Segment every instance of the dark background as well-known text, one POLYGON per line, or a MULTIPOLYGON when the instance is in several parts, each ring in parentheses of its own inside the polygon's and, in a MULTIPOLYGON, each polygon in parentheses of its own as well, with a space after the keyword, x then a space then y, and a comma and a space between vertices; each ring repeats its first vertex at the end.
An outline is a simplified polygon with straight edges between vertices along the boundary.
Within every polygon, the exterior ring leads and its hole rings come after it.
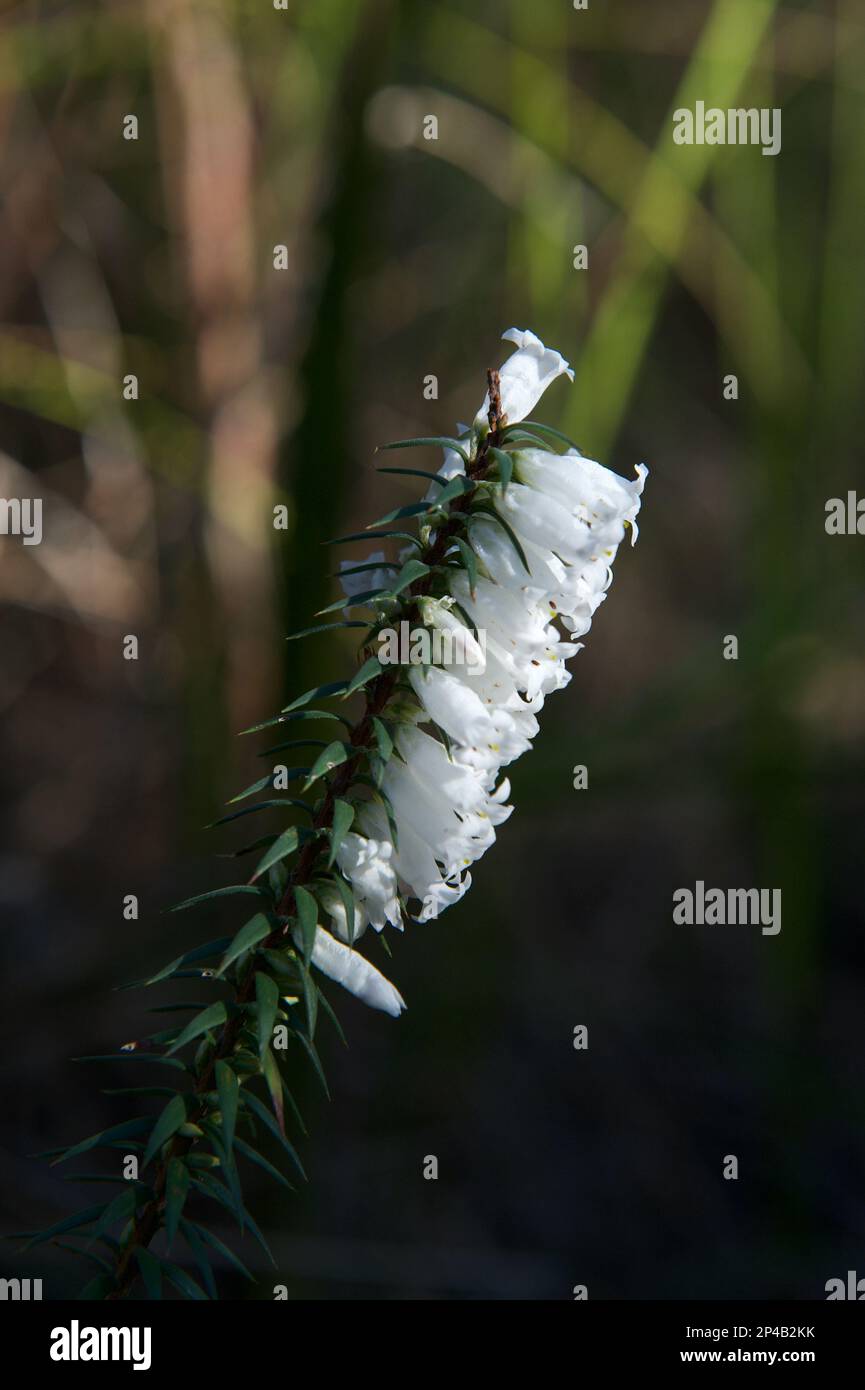
MULTIPOLYGON (((282 641, 337 594, 320 541, 416 498, 410 481, 375 474, 373 450, 381 442, 470 420, 506 327, 529 327, 572 360, 577 384, 553 387, 540 415, 630 477, 638 461, 650 466, 636 550, 623 553, 570 686, 543 710, 541 737, 513 772, 515 810, 469 894, 440 920, 392 936, 389 963, 376 941, 371 955, 396 982, 410 1006, 398 1023, 330 988, 350 1049, 323 1027, 331 1103, 299 1069, 296 1089, 311 1136, 299 1144, 313 1182, 292 1198, 263 1185, 253 1207, 277 1254, 276 1274, 248 1239, 239 1246, 269 1298, 275 1282, 298 1298, 823 1298, 825 1281, 856 1268, 863 1276, 863 537, 827 536, 825 503, 863 483, 865 13, 857 3, 291 0, 288 13, 262 2, 24 3, 7 7, 0 22, 0 495, 44 497, 45 537, 40 547, 1 537, 3 1231, 39 1227, 96 1198, 29 1156, 112 1123, 131 1112, 101 1089, 137 1083, 122 1066, 81 1065, 70 1059, 111 1049, 162 1024, 147 1008, 178 998, 176 986, 140 994, 113 988, 243 920, 231 908, 167 917, 172 900, 233 880, 243 832, 203 830, 228 796, 258 775, 255 741, 234 735, 306 687, 345 673, 351 652, 335 638, 282 641), (671 111, 697 101, 782 108, 783 143, 775 159, 753 147, 675 147, 671 111), (781 887, 784 927, 674 927, 671 895, 678 886, 781 887), (139 636, 140 660, 122 660, 122 636, 139 636), (274 533, 271 509, 289 505, 291 527, 274 533), (139 375, 138 401, 123 401, 122 376, 139 375), (572 790, 572 766, 587 764, 590 789, 572 790), (589 246, 589 270, 572 269, 573 246, 589 246), (723 376, 739 375, 739 400, 724 401, 723 376), (140 920, 122 918, 122 897, 135 892, 140 920), (439 1181, 422 1179, 423 1157, 439 1157, 439 1181), (739 1181, 724 1181, 724 1155, 737 1154, 739 1181), (139 117, 139 140, 122 139, 124 116, 139 117), (722 659, 723 637, 739 637, 738 661, 722 659), (423 116, 438 115, 438 140, 424 140, 423 116), (574 1051, 573 1028, 589 1027, 588 1051, 574 1051), (273 245, 284 244, 288 268, 273 269, 273 245), (434 373, 439 398, 424 400, 423 381, 434 373)), ((82 1282, 77 1262, 52 1247, 25 1256, 4 1245, 3 1273, 45 1278, 45 1297, 58 1298, 82 1282)), ((251 1296, 227 1274, 224 1294, 251 1296)))

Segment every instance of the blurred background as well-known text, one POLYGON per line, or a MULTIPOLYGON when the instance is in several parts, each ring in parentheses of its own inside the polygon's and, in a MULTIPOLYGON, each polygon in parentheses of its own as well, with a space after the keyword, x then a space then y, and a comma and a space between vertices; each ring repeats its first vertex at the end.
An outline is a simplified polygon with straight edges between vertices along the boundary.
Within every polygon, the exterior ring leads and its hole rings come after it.
MULTIPOLYGON (((345 674, 352 648, 333 637, 282 641, 337 593, 325 540, 417 497, 410 480, 375 474, 375 445, 473 418, 507 327, 531 328, 577 367, 545 397, 541 415, 624 475, 649 464, 639 546, 624 553, 567 691, 548 702, 535 752, 513 768, 515 812, 461 905, 372 953, 410 1005, 399 1023, 329 990, 350 1045, 321 1029, 332 1101, 299 1071, 296 1089, 311 1132, 299 1145, 313 1181, 293 1198, 264 1184, 251 1203, 277 1254, 274 1273, 248 1239, 236 1246, 263 1280, 252 1290, 226 1273, 224 1296, 341 1299, 569 1298, 578 1283, 594 1298, 823 1298, 826 1279, 865 1268, 862 838, 865 668, 862 537, 825 534, 825 501, 863 484, 865 17, 861 4, 752 0, 593 0, 580 12, 567 0, 261 0, 33 1, 3 6, 0 52, 0 496, 44 499, 42 545, 0 536, 4 1054, 0 1196, 2 1231, 39 1227, 95 1199, 29 1156, 128 1117, 131 1103, 103 1093, 144 1077, 72 1061, 164 1025, 148 1009, 178 995, 116 991, 192 945, 240 926, 237 909, 164 916, 177 898, 235 880, 243 829, 204 830, 227 798, 262 771, 255 740, 235 735, 311 685, 345 674), (783 889, 783 931, 673 926, 672 892, 695 883, 783 889), (782 108, 782 149, 673 145, 672 111, 696 103, 782 108), (123 920, 124 895, 139 895, 139 920, 123 920), (422 1179, 424 1156, 438 1156, 439 1181, 422 1179), (739 1157, 739 1181, 722 1179, 727 1154, 739 1157), (126 635, 138 636, 139 660, 122 659, 126 635), (588 767, 588 790, 573 790, 574 765, 588 767), (739 660, 722 658, 725 636, 738 636, 739 660), (288 506, 288 530, 271 526, 276 504, 288 506)), ((1 1273, 44 1277, 46 1299, 70 1295, 85 1269, 53 1247, 22 1256, 4 1242, 1 1273)))

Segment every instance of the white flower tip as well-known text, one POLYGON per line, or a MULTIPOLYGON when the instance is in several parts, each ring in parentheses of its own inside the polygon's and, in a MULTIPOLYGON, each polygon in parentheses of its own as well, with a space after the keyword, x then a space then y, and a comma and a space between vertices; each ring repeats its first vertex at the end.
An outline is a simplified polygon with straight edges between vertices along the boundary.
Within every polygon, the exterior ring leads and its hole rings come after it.
MULTIPOLYGON (((502 334, 503 340, 514 343, 517 349, 504 364, 499 373, 500 379, 502 413, 511 424, 527 418, 545 390, 559 376, 565 374, 573 381, 574 373, 568 362, 556 350, 550 349, 531 331, 512 328, 502 334)), ((476 418, 476 425, 485 421, 489 408, 488 393, 476 418)))

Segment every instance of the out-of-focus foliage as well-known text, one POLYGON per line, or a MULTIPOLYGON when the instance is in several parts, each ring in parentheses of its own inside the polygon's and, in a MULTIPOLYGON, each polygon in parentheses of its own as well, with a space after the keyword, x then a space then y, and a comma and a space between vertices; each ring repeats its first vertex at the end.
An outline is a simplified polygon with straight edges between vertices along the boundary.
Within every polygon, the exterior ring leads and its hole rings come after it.
MULTIPOLYGON (((568 691, 550 704, 541 740, 513 778, 517 810, 464 906, 405 937, 389 967, 413 1005, 399 1025, 345 1009, 352 1050, 332 1060, 333 1111, 309 1096, 313 1188, 270 1212, 280 1277, 296 1295, 566 1296, 578 1278, 597 1296, 820 1297, 826 1279, 854 1262, 863 1159, 859 853, 863 760, 862 538, 826 536, 824 502, 861 484, 865 302, 862 257, 865 18, 856 2, 775 4, 767 0, 630 0, 609 4, 293 0, 284 12, 251 0, 37 3, 8 6, 0 20, 0 496, 42 496, 46 531, 39 547, 0 537, 4 813, 5 1025, 23 1043, 4 1105, 3 1178, 16 1210, 4 1226, 48 1224, 69 1207, 26 1153, 121 1118, 69 1056, 108 1050, 145 1031, 144 1005, 109 987, 179 952, 165 904, 214 880, 213 852, 237 847, 202 830, 234 787, 256 777, 255 752, 232 737, 295 693, 345 671, 340 636, 282 643, 335 595, 323 539, 415 498, 410 481, 376 477, 372 449, 386 438, 447 432, 478 403, 477 363, 498 364, 502 328, 529 326, 576 364, 576 387, 558 387, 559 423, 589 453, 629 474, 640 459, 652 469, 637 565, 624 560, 568 691), (693 880, 783 887, 785 920, 779 937, 671 927, 671 892, 693 880), (781 107, 783 149, 673 145, 671 112, 694 102, 781 107), (742 1181, 721 1182, 722 1155, 740 1154, 742 1181), (439 1155, 440 1181, 422 1181, 423 1156, 439 1155), (589 767, 589 792, 572 790, 575 763, 589 767), (591 1030, 585 1055, 569 1043, 577 1023, 591 1030), (122 660, 124 635, 139 636, 139 661, 122 660), (739 636, 739 661, 722 660, 724 635, 739 636), (273 531, 272 507, 288 505, 288 531, 273 531), (123 919, 125 894, 139 895, 139 920, 123 919), (721 394, 728 373, 739 377, 738 401, 721 394), (588 246, 588 270, 572 268, 576 245, 588 246)), ((48 1269, 46 1297, 66 1293, 61 1257, 48 1269)))

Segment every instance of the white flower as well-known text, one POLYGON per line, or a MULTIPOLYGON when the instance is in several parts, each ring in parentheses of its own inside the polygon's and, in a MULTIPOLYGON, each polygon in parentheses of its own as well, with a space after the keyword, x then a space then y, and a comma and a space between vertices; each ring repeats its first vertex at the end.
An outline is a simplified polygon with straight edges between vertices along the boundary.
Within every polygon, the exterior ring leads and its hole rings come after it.
MULTIPOLYGON (((340 984, 368 1005, 397 1017, 405 1007, 404 1000, 392 984, 363 956, 337 940, 321 927, 317 927, 311 957, 312 963, 329 978, 340 984)), ((301 932, 296 928, 294 935, 296 945, 302 949, 301 932)))
POLYGON ((337 850, 336 861, 353 888, 356 904, 363 919, 363 927, 369 924, 380 932, 388 922, 395 926, 402 928, 402 916, 397 895, 397 879, 392 863, 393 846, 389 839, 382 841, 348 832, 337 850))
MULTIPOLYGON (((354 940, 370 925, 380 932, 388 922, 402 929, 404 907, 412 903, 418 921, 431 920, 465 894, 471 883, 470 867, 495 841, 497 827, 511 814, 510 787, 501 770, 530 749, 546 697, 572 679, 565 662, 577 652, 612 579, 611 565, 628 526, 634 541, 646 471, 642 464, 631 481, 572 450, 560 455, 541 448, 512 448, 513 475, 506 489, 492 479, 483 481, 477 495, 501 520, 481 511, 469 512, 463 538, 474 553, 477 574, 470 580, 459 546, 452 543, 430 593, 415 600, 420 621, 432 632, 432 665, 404 667, 394 694, 381 712, 389 727, 395 748, 378 773, 371 799, 356 803, 354 826, 337 851, 337 865, 350 886, 354 904, 354 940)), ((335 934, 318 929, 313 961, 372 1005, 397 1015, 404 1004, 394 988, 352 948, 345 904, 336 887, 318 887, 317 895, 335 934)), ((502 336, 517 347, 500 372, 502 411, 510 424, 527 418, 546 387, 560 375, 574 376, 566 361, 530 333, 512 329, 502 336)), ((386 573, 378 569, 345 579, 349 594, 386 585, 386 573)), ((462 429, 469 449, 478 449, 487 430, 487 398, 470 433, 462 429)), ((466 471, 462 456, 448 448, 440 472, 448 479, 466 471)), ((441 491, 434 483, 429 498, 441 491)))
MULTIPOLYGON (((502 335, 503 340, 515 342, 517 349, 500 370, 501 408, 507 422, 513 424, 529 417, 534 406, 547 388, 559 375, 566 374, 573 381, 573 371, 565 359, 556 351, 546 348, 539 338, 529 331, 511 328, 502 335)), ((476 426, 486 421, 490 404, 488 392, 475 421, 476 426)))

